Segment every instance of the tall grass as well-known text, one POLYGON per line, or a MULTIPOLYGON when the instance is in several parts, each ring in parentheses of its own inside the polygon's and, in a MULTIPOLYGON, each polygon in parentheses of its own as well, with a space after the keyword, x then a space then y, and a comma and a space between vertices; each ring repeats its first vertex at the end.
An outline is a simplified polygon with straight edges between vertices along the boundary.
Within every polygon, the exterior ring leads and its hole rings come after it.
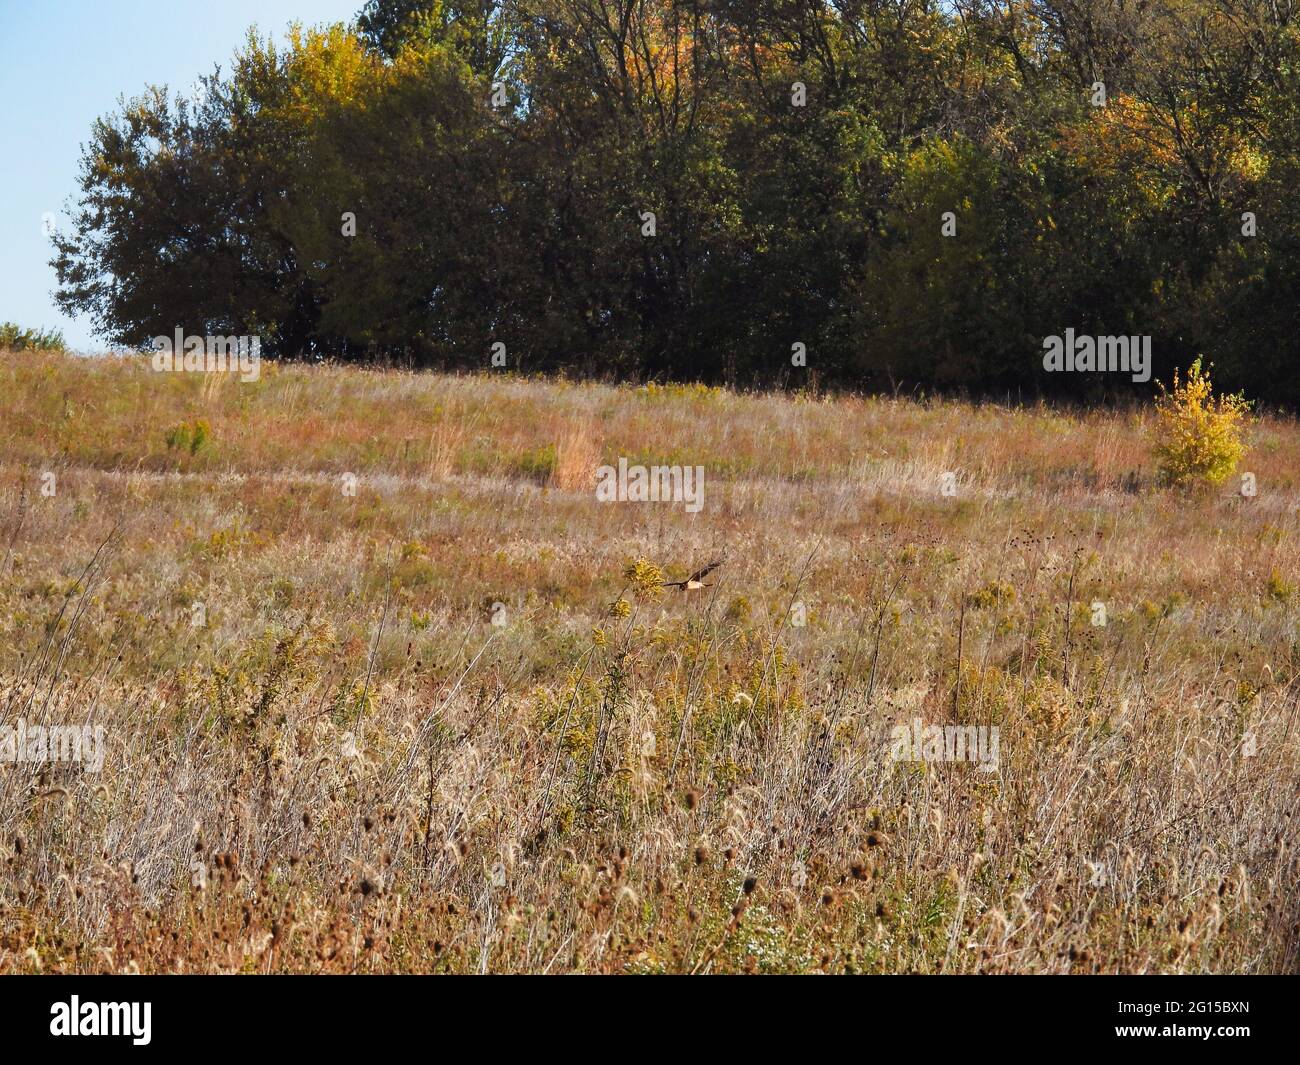
POLYGON ((1147 416, 845 397, 822 399, 266 366, 259 382, 217 388, 128 359, 82 360, 26 353, 0 358, 0 723, 99 723, 108 731, 104 771, 73 764, 0 763, 0 971, 935 972, 1275 972, 1296 970, 1299 861, 1289 839, 1300 803, 1300 679, 1294 575, 1300 434, 1290 419, 1265 417, 1246 431, 1259 494, 1179 493, 1158 485, 1147 416), (597 503, 583 470, 618 456, 706 465, 706 506, 597 503), (890 760, 890 731, 912 721, 1000 728, 999 766, 890 760), (660 589, 645 573, 675 580, 720 554, 727 560, 699 594, 660 589), (208 428, 198 454, 167 436, 201 421, 208 428))

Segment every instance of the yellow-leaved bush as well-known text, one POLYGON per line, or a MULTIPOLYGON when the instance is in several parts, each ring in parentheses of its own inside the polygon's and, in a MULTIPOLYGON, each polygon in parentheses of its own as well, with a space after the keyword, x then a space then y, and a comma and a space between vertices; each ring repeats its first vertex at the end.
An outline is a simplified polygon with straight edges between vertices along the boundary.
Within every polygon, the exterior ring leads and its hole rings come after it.
POLYGON ((1160 385, 1161 393, 1156 403, 1157 418, 1155 454, 1162 483, 1186 488, 1201 483, 1219 485, 1234 472, 1246 449, 1241 439, 1241 432, 1251 404, 1240 393, 1215 395, 1209 375, 1199 358, 1193 362, 1183 380, 1175 369, 1172 389, 1160 385))

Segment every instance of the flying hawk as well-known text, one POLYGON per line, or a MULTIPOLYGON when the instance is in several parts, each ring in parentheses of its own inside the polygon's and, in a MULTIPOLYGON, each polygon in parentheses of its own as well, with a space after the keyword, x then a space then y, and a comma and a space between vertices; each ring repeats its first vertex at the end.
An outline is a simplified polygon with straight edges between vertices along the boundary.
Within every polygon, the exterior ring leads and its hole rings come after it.
POLYGON ((678 587, 684 592, 713 586, 703 584, 703 578, 723 564, 724 558, 715 560, 693 573, 683 581, 671 582, 665 582, 663 587, 678 587))

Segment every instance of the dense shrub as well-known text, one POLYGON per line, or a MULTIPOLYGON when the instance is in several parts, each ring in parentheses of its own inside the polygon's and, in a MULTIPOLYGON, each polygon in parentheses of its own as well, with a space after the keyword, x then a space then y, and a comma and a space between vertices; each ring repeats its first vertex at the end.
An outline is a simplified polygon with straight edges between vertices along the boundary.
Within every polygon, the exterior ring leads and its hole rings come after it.
POLYGON ((27 350, 39 350, 64 351, 66 346, 63 334, 57 330, 25 329, 12 322, 0 323, 0 350, 22 351, 27 350))
POLYGON ((1157 402, 1158 427, 1155 453, 1161 478, 1167 484, 1184 487, 1200 484, 1220 485, 1234 472, 1245 450, 1241 437, 1242 422, 1250 406, 1240 394, 1214 394, 1208 371, 1202 369, 1201 360, 1196 359, 1182 381, 1176 369, 1171 390, 1162 389, 1157 402))

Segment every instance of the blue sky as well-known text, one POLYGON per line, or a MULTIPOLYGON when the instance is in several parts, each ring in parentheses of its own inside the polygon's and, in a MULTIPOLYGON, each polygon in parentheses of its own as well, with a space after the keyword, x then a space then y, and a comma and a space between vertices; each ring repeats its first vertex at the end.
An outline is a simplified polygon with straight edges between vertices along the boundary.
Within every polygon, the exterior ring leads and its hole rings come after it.
POLYGON ((76 350, 101 350, 105 345, 92 335, 89 321, 65 318, 57 309, 51 294, 57 282, 48 262, 53 251, 42 229, 42 216, 49 211, 66 227, 66 202, 75 194, 80 152, 95 118, 114 109, 119 96, 135 96, 149 84, 163 84, 187 92, 197 77, 220 63, 224 69, 250 26, 278 37, 295 18, 307 24, 351 20, 365 0, 0 0, 0 321, 13 321, 24 327, 59 328, 76 350))

